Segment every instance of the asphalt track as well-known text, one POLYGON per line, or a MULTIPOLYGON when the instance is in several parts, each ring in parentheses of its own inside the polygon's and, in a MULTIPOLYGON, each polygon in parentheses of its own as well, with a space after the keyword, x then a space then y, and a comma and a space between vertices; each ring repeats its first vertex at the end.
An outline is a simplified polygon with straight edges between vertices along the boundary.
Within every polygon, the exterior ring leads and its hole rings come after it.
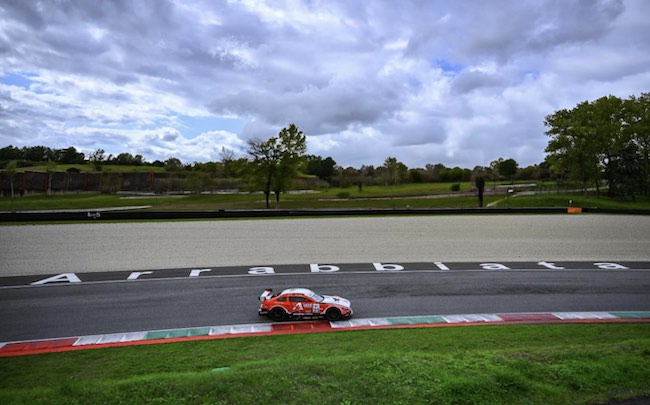
MULTIPOLYGON (((202 326, 269 322, 256 314, 258 294, 265 288, 281 289, 296 286, 307 286, 324 293, 338 294, 352 299, 356 317, 373 317, 484 313, 582 311, 650 311, 650 263, 624 263, 631 268, 602 269, 588 263, 571 263, 564 269, 550 269, 543 266, 505 270, 487 270, 477 265, 457 270, 441 270, 434 266, 429 269, 389 271, 376 270, 325 272, 287 272, 262 275, 203 275, 196 277, 104 281, 58 282, 25 286, 4 287, 0 291, 0 318, 2 322, 0 341, 26 340, 106 333, 179 328, 202 326)), ((450 268, 456 267, 454 263, 447 263, 450 268)))
POLYGON ((78 335, 244 323, 269 322, 256 316, 257 296, 262 289, 307 286, 324 293, 340 294, 352 299, 356 318, 448 314, 569 311, 650 311, 650 218, 644 217, 586 215, 575 216, 361 218, 290 220, 26 226, 0 228, 0 253, 3 280, 16 280, 16 276, 43 275, 31 278, 28 283, 0 288, 0 341, 42 339, 78 335), (186 271, 214 269, 194 276, 151 278, 160 269, 176 266, 186 271), (60 273, 79 274, 80 283, 60 281, 31 286, 30 282, 60 273), (404 271, 376 271, 371 264, 376 263, 418 263, 417 269, 404 264, 404 271), (309 264, 341 265, 338 272, 310 272, 309 264), (627 268, 602 269, 593 263, 624 261, 627 268), (272 274, 249 274, 250 269, 262 266, 278 270, 272 274), (509 270, 485 268, 484 264, 506 260, 509 270), (122 276, 144 270, 155 272, 131 281, 122 276), (365 263, 365 270, 349 271, 342 263, 365 263), (246 266, 230 268, 232 274, 217 274, 223 266, 246 266), (99 282, 88 274, 101 278, 112 270, 107 279, 99 282), (293 269, 285 263, 306 263, 293 269), (444 262, 448 271, 435 264, 444 262))
POLYGON ((195 267, 311 263, 354 263, 384 261, 423 262, 438 261, 510 261, 563 260, 582 261, 615 260, 641 261, 650 260, 650 216, 610 215, 564 215, 425 216, 320 218, 291 219, 77 224, 22 226, 0 226, 0 277, 20 275, 71 272, 92 272, 161 269, 177 267, 195 267))

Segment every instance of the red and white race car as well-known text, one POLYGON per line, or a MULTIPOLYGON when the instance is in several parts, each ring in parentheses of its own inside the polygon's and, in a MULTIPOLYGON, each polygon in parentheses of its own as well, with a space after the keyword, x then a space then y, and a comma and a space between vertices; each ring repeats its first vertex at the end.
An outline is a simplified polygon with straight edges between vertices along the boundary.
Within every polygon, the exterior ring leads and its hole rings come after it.
POLYGON ((304 288, 291 288, 283 291, 278 295, 273 294, 273 289, 265 289, 259 297, 261 304, 258 312, 260 316, 265 315, 269 316, 273 321, 281 321, 289 318, 294 319, 304 319, 325 318, 330 321, 336 321, 344 319, 348 319, 354 314, 349 300, 338 296, 319 295, 308 289, 304 288))

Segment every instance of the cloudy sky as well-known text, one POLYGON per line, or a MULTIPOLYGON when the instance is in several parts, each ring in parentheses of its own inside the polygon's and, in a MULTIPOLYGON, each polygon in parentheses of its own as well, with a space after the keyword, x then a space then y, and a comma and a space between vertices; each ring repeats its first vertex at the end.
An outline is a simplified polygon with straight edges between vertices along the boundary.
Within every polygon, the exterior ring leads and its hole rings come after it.
POLYGON ((371 0, 227 0, 4 0, 0 2, 0 147, 44 145, 55 148, 73 146, 87 153, 100 148, 112 153, 142 154, 148 161, 176 157, 187 163, 217 160, 223 146, 245 157, 247 139, 273 137, 282 128, 293 122, 308 136, 308 153, 332 157, 342 166, 380 165, 390 155, 414 168, 434 163, 471 168, 501 158, 513 158, 523 166, 542 162, 548 140, 543 123, 544 115, 610 94, 624 98, 650 91, 650 1, 644 0, 499 0, 423 1, 371 0))

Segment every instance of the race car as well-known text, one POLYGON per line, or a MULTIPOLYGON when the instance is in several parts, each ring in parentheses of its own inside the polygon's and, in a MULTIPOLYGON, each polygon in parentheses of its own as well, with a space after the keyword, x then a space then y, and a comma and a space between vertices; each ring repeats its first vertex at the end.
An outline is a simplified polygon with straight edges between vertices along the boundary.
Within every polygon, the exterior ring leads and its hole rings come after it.
POLYGON ((335 321, 352 318, 353 312, 350 301, 344 298, 337 296, 319 295, 308 289, 304 288, 291 288, 283 291, 277 295, 274 294, 272 289, 265 289, 258 298, 261 302, 258 314, 261 316, 265 315, 275 321, 281 321, 287 319, 315 319, 324 318, 330 321, 335 321))

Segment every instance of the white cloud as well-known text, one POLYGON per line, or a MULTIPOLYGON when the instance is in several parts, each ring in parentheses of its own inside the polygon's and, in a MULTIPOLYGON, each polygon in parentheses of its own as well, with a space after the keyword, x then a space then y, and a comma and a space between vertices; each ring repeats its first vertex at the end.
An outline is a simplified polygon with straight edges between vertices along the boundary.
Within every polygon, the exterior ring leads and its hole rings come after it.
POLYGON ((2 2, 3 23, 0 27, 0 146, 42 144, 53 147, 75 146, 86 151, 101 147, 112 153, 129 152, 153 160, 177 156, 185 162, 216 160, 223 145, 244 154, 246 139, 270 137, 290 123, 295 123, 309 136, 309 153, 331 156, 342 166, 380 165, 390 155, 412 167, 441 162, 450 166, 480 166, 500 157, 513 157, 522 165, 538 163, 545 156, 544 116, 582 101, 612 94, 623 97, 650 91, 649 3, 643 0, 545 1, 404 1, 271 1, 153 0, 88 2, 80 0, 53 2, 2 2), (240 131, 218 126, 226 117, 245 123, 240 131))

